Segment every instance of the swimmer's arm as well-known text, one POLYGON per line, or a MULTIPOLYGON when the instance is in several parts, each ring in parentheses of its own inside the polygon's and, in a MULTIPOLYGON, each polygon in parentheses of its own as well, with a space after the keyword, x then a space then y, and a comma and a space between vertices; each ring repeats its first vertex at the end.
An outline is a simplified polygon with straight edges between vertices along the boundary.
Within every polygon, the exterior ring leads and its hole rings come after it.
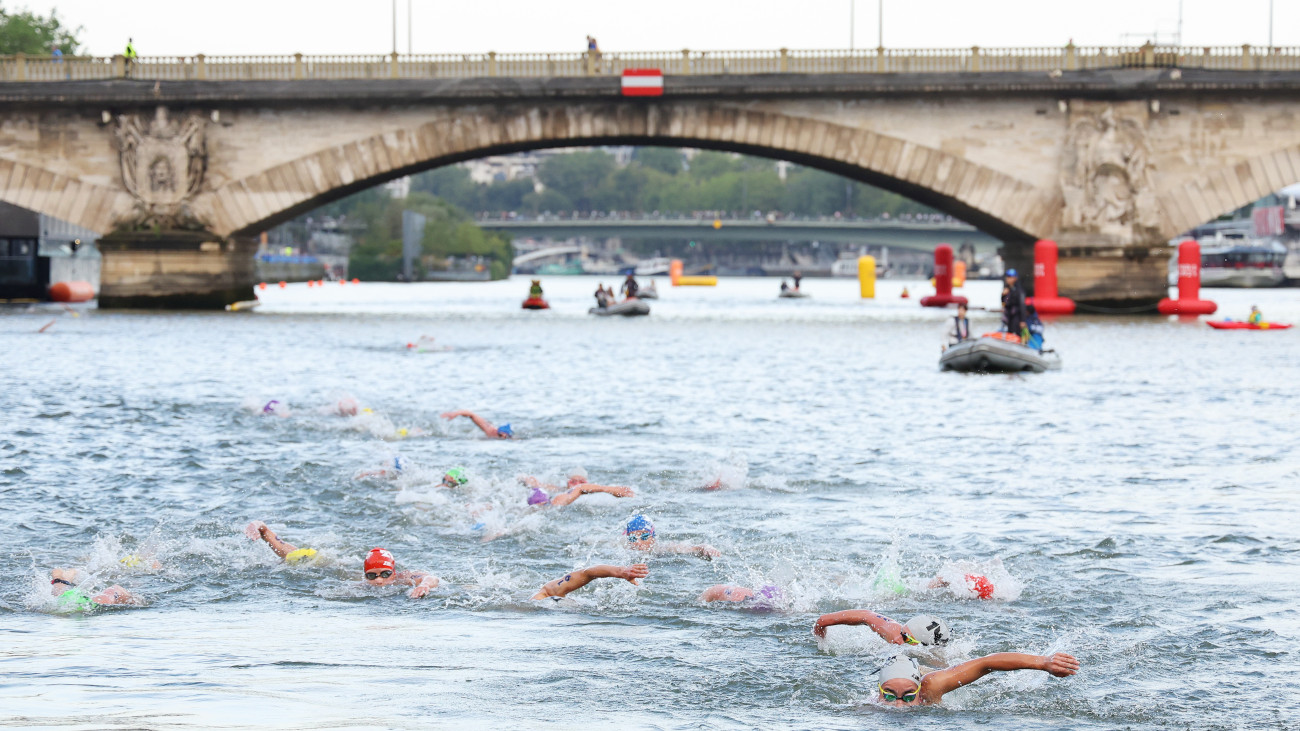
POLYGON ((813 633, 819 637, 825 637, 825 631, 827 627, 837 625, 866 625, 888 642, 894 644, 903 644, 903 625, 885 616, 866 610, 847 610, 838 612, 822 615, 814 625, 813 633))
POLYGON ((1059 678, 1074 675, 1080 667, 1078 660, 1072 656, 1064 653, 1045 656, 1017 653, 997 653, 924 675, 921 685, 921 696, 925 703, 937 703, 944 694, 975 681, 991 672, 1002 672, 1026 669, 1045 671, 1059 678))
POLYGON ((438 587, 440 580, 437 576, 420 571, 407 571, 404 576, 405 580, 413 586, 412 590, 407 594, 411 598, 420 598, 426 596, 429 591, 438 587))
POLYGON ((572 572, 559 579, 546 583, 531 599, 545 599, 549 597, 563 597, 598 578, 623 578, 636 586, 638 579, 648 576, 648 568, 644 563, 631 566, 598 565, 572 572))
POLYGON ((119 585, 113 585, 91 598, 92 601, 100 605, 111 605, 124 604, 132 601, 133 597, 129 592, 119 585))
POLYGON ((468 418, 489 437, 497 437, 498 433, 495 427, 489 422, 480 416, 471 411, 465 410, 456 410, 458 411, 446 412, 441 415, 443 419, 453 420, 458 417, 464 417, 468 418))
POLYGON ((563 506, 571 504, 584 494, 598 493, 605 493, 620 497, 633 497, 634 493, 630 488, 622 486, 607 486, 584 483, 551 498, 551 504, 557 506, 563 506))
POLYGON ((263 521, 252 521, 245 529, 245 534, 252 540, 264 540, 280 558, 284 558, 290 553, 298 549, 295 545, 282 541, 263 521))
POLYGON ((688 555, 692 555, 703 558, 710 559, 720 556, 720 551, 706 544, 698 545, 679 543, 662 543, 657 545, 657 552, 688 555))

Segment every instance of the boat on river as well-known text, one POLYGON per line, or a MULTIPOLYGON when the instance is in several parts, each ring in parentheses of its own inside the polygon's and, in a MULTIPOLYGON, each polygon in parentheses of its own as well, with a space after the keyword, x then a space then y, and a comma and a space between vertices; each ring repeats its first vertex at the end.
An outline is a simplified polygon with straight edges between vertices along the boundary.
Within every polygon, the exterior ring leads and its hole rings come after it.
POLYGON ((806 298, 811 296, 796 289, 788 289, 780 291, 779 298, 806 298))
POLYGON ((652 281, 647 285, 639 289, 637 295, 637 299, 660 299, 656 287, 652 281))
POLYGON ((630 298, 622 302, 603 307, 593 307, 588 310, 588 314, 605 317, 614 316, 622 316, 629 317, 650 315, 650 305, 639 299, 630 298))
POLYGON ((522 309, 531 310, 538 310, 549 309, 549 303, 543 298, 539 296, 530 296, 522 302, 522 309))
POLYGON ((1276 242, 1257 242, 1246 241, 1233 245, 1207 246, 1201 250, 1201 283, 1203 287, 1229 287, 1256 288, 1284 286, 1286 279, 1283 266, 1287 257, 1287 248, 1276 242))
POLYGON ((973 339, 969 339, 948 347, 942 353, 940 359, 940 370, 968 373, 1000 373, 1041 372, 1060 369, 1061 361, 1058 355, 1052 350, 1040 351, 1021 344, 1017 340, 992 336, 1004 334, 996 333, 973 339))
POLYGON ((1268 322, 1254 323, 1242 321, 1224 320, 1220 321, 1207 321, 1206 324, 1215 329, 1226 330, 1284 330, 1292 327, 1291 323, 1280 323, 1268 322))

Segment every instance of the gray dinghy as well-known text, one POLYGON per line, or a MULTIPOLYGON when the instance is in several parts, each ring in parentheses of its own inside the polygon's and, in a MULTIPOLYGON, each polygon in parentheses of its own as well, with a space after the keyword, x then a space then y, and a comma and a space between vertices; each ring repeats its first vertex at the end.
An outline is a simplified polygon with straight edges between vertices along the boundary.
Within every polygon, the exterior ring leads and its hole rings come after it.
POLYGON ((1054 351, 1038 351, 1026 346, 986 337, 967 340, 946 349, 939 358, 941 371, 954 371, 968 373, 996 373, 1041 372, 1060 369, 1062 361, 1054 351))
POLYGON ((639 299, 630 299, 603 308, 595 307, 589 309, 587 313, 599 316, 641 316, 650 314, 650 308, 649 304, 639 299))

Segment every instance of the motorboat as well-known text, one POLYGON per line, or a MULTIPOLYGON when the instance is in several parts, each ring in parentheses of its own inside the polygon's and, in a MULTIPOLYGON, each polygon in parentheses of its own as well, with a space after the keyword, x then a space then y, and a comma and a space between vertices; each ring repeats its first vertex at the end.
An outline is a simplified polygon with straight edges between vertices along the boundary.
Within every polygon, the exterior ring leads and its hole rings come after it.
POLYGON ((657 289, 653 282, 652 282, 646 286, 639 289, 637 295, 637 299, 659 299, 657 289))
POLYGON ((1244 288, 1279 287, 1285 284, 1284 264, 1287 257, 1287 248, 1278 242, 1255 242, 1246 241, 1233 245, 1208 246, 1201 251, 1201 283, 1203 287, 1240 287, 1244 288))
POLYGON ((1220 321, 1207 321, 1206 324, 1215 329, 1228 330, 1284 330, 1292 327, 1291 323, 1282 323, 1266 322, 1254 323, 1243 321, 1224 320, 1220 321))
POLYGON ((1058 370, 1061 366, 1061 360, 1055 352, 1050 350, 1040 351, 1020 344, 1017 336, 1000 333, 992 333, 979 338, 969 339, 946 348, 940 356, 940 367, 942 371, 954 371, 966 373, 1009 373, 1030 372, 1039 373, 1049 370, 1058 370))
POLYGON ((630 298, 619 303, 613 304, 606 307, 593 307, 588 310, 588 314, 605 317, 612 316, 623 316, 628 317, 650 315, 650 307, 648 303, 636 298, 630 298))
POLYGON ((637 276, 643 277, 654 275, 668 275, 671 264, 671 259, 663 257, 656 257, 638 262, 632 272, 637 276))
POLYGON ((539 296, 530 296, 522 302, 522 309, 531 310, 538 310, 549 309, 549 303, 543 298, 539 296))
POLYGON ((797 289, 788 289, 786 290, 782 290, 779 294, 779 298, 806 298, 810 296, 806 293, 804 293, 797 289))

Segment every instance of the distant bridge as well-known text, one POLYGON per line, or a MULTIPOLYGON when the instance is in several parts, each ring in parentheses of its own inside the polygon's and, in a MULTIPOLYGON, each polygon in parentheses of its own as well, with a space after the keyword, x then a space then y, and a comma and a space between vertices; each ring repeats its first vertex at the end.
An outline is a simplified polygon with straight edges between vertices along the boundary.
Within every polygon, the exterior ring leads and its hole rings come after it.
POLYGON ((551 257, 565 255, 582 253, 584 247, 574 246, 559 246, 557 247, 548 247, 517 256, 513 261, 513 265, 516 266, 551 257))
POLYGON ((969 242, 980 252, 995 250, 1001 243, 998 239, 967 224, 955 222, 916 222, 892 220, 871 221, 819 220, 783 220, 772 222, 762 220, 668 219, 646 218, 627 219, 608 218, 604 219, 479 220, 479 227, 510 234, 515 237, 549 238, 559 240, 577 237, 677 240, 692 240, 704 242, 804 242, 815 241, 856 245, 887 246, 927 250, 939 243, 958 245, 969 242))

